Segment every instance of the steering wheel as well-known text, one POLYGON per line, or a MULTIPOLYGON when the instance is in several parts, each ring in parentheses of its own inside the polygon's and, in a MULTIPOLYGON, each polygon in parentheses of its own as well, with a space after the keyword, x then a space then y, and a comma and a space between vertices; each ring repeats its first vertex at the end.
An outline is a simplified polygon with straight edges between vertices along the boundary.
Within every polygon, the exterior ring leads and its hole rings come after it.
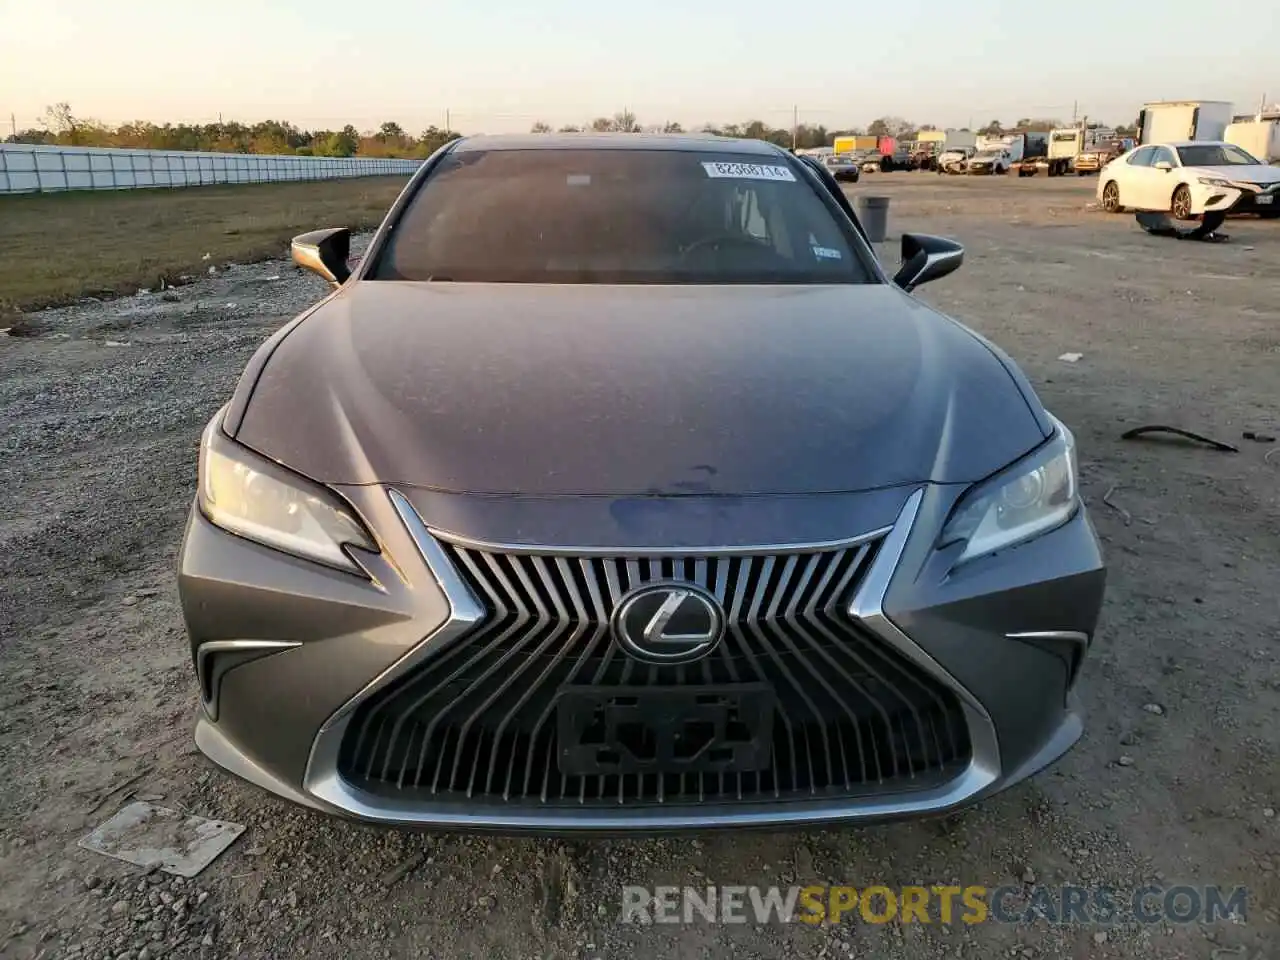
POLYGON ((681 254, 682 258, 687 257, 697 251, 710 247, 733 246, 748 247, 756 251, 770 249, 763 241, 754 239, 738 234, 725 233, 704 237, 697 240, 685 247, 681 254))

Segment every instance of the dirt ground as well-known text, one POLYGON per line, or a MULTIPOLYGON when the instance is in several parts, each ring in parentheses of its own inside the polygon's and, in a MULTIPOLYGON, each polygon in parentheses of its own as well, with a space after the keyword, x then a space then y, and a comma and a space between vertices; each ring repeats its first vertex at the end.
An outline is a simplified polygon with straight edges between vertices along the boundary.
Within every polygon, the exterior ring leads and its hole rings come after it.
POLYGON ((984 804, 943 819, 839 832, 713 835, 698 839, 574 842, 457 837, 356 827, 289 807, 212 770, 190 742, 196 692, 175 595, 174 557, 194 486, 197 432, 229 393, 248 355, 273 329, 322 293, 322 285, 280 261, 233 269, 171 292, 33 314, 34 337, 0 339, 0 696, 0 952, 9 958, 302 957, 648 958, 1039 957, 1264 958, 1280 944, 1280 632, 1280 452, 1241 433, 1280 435, 1280 224, 1242 220, 1228 225, 1231 243, 1214 245, 1149 238, 1128 218, 1091 210, 1093 180, 971 180, 902 173, 868 178, 852 191, 890 194, 890 241, 907 228, 953 236, 968 245, 965 267, 920 294, 992 338, 1023 366, 1049 407, 1077 432, 1085 494, 1112 566, 1104 622, 1081 683, 1089 723, 1084 741, 1051 771, 984 804), (1248 886, 1245 922, 1095 926, 1008 924, 685 925, 645 927, 617 923, 623 884, 783 884, 808 882, 1017 885, 1027 894, 1062 884, 1248 886), (183 883, 81 850, 77 840, 133 797, 247 825, 246 834, 199 877, 183 883), (1188 427, 1237 444, 1238 454, 1187 444, 1120 440, 1123 430, 1152 422, 1188 427))
POLYGON ((0 314, 0 328, 11 326, 13 311, 73 303, 77 298, 125 293, 177 283, 186 275, 204 275, 210 265, 231 260, 250 262, 278 254, 292 236, 321 224, 373 229, 408 179, 389 176, 321 181, 207 186, 187 189, 154 189, 9 195, 0 197, 0 314))

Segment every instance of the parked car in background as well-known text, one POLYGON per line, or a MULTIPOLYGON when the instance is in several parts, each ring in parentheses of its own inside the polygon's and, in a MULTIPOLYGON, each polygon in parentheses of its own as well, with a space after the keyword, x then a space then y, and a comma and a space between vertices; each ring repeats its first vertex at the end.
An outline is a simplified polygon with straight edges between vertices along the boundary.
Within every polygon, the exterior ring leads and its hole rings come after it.
POLYGON ((1077 156, 1074 163, 1074 170, 1079 177, 1098 173, 1107 164, 1126 153, 1135 146, 1132 138, 1113 138, 1098 141, 1085 147, 1077 156))
POLYGON ((837 181, 858 182, 860 175, 860 166, 857 159, 853 155, 836 153, 828 155, 822 159, 825 167, 837 181))
POLYGON ((1012 154, 1006 146, 989 147, 978 150, 968 161, 965 168, 966 173, 974 175, 1000 175, 1008 173, 1014 161, 1012 154))
POLYGON ((896 146, 892 153, 880 155, 880 170, 884 172, 911 170, 915 169, 911 150, 908 144, 903 143, 896 146))
POLYGON ((1170 143, 1145 145, 1109 163, 1101 172, 1097 189, 1098 202, 1106 211, 1115 212, 1126 209, 1169 212, 1177 219, 1186 220, 1208 212, 1255 213, 1268 218, 1280 217, 1280 168, 1262 162, 1241 148, 1224 141, 1183 141, 1170 143))

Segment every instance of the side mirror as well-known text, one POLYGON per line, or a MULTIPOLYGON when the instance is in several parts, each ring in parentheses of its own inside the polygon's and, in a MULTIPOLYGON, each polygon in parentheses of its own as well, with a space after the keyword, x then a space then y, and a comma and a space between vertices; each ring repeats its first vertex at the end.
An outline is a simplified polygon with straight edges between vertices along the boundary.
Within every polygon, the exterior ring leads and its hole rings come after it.
POLYGON ((939 279, 955 271, 963 262, 964 247, 954 241, 936 236, 917 234, 903 234, 901 242, 901 264, 892 281, 905 291, 910 292, 922 284, 939 279))
POLYGON ((296 264, 320 276, 336 288, 348 279, 351 272, 347 264, 350 251, 351 232, 347 227, 338 227, 313 231, 296 236, 291 243, 291 257, 296 264))
POLYGON ((1171 171, 1173 169, 1173 165, 1168 161, 1162 160, 1157 162, 1153 165, 1155 169, 1167 172, 1171 171))

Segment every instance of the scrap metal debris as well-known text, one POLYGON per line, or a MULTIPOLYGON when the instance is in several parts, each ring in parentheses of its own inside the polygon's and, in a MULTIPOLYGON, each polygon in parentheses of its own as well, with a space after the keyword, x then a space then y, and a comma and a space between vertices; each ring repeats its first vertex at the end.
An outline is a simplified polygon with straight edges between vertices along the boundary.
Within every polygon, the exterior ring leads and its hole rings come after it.
POLYGON ((1083 354, 1076 352, 1069 352, 1061 355, 1057 358, 1058 360, 1069 363, 1076 363, 1082 358, 1083 354))
POLYGON ((1259 433, 1255 431, 1245 430, 1242 434, 1242 438, 1248 440, 1260 443, 1272 443, 1276 441, 1276 437, 1274 435, 1259 433))
POLYGON ((401 881, 423 864, 426 859, 425 854, 419 852, 412 855, 384 874, 381 880, 383 886, 389 888, 401 881))
POLYGON ((1147 425, 1129 430, 1122 434, 1121 438, 1127 440, 1138 439, 1152 433, 1169 433, 1206 444, 1215 449, 1226 452, 1239 452, 1238 448, 1228 443, 1183 429, 1166 425, 1147 425))
POLYGON ((1145 231, 1155 236, 1170 237, 1181 240, 1189 239, 1210 242, 1223 242, 1229 239, 1228 235, 1217 233, 1218 228, 1225 222, 1226 216, 1225 212, 1206 212, 1199 221, 1183 227, 1165 213, 1142 211, 1135 213, 1136 220, 1145 231))
POLYGON ((191 815, 145 802, 133 802, 79 841, 80 847, 118 860, 188 878, 196 876, 245 831, 244 825, 191 815))
POLYGON ((1127 510, 1110 499, 1113 494, 1119 485, 1112 486, 1103 497, 1103 503, 1119 513, 1120 513, 1126 526, 1130 525, 1132 521, 1132 517, 1127 510))
POLYGON ((101 795, 90 811, 91 813, 96 811, 110 798, 123 791, 129 791, 120 799, 127 799, 132 798, 134 791, 129 788, 134 787, 154 769, 153 765, 146 764, 136 773, 120 783, 110 788, 101 795))

